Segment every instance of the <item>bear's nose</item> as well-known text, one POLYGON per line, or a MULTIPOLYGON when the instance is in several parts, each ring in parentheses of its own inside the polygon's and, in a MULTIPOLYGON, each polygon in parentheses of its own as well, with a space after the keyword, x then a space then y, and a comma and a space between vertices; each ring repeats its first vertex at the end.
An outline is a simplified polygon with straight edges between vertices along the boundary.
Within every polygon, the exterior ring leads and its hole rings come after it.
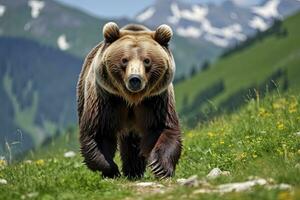
POLYGON ((128 83, 129 88, 132 92, 136 92, 140 90, 142 86, 142 79, 140 75, 131 75, 128 80, 129 85, 128 83))

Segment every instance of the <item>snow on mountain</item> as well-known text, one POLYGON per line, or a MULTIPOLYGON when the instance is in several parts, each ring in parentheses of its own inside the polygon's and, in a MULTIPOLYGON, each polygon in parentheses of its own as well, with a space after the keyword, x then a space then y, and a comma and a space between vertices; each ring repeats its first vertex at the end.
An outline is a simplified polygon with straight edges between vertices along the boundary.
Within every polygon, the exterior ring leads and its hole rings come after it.
POLYGON ((269 26, 268 25, 261 17, 256 16, 250 21, 249 22, 249 26, 255 29, 257 29, 261 31, 265 31, 269 26))
POLYGON ((0 16, 1 18, 4 14, 6 10, 6 7, 5 6, 0 4, 0 16))
POLYGON ((57 40, 57 44, 60 50, 61 49, 63 51, 68 50, 70 47, 70 45, 67 41, 66 36, 67 35, 63 34, 59 36, 57 40))
POLYGON ((185 28, 183 27, 178 27, 176 30, 177 34, 184 37, 198 38, 199 37, 202 35, 202 30, 200 30, 200 29, 193 26, 189 26, 185 28))
POLYGON ((279 18, 280 16, 279 12, 278 11, 278 7, 281 1, 279 0, 271 0, 267 2, 264 5, 255 7, 252 8, 252 11, 257 14, 265 18, 279 18))
POLYGON ((172 3, 171 6, 172 16, 168 17, 168 21, 173 24, 177 24, 180 19, 185 19, 198 22, 202 22, 203 19, 204 21, 206 14, 207 16, 208 11, 207 7, 203 7, 198 5, 192 5, 191 10, 186 9, 180 10, 177 3, 172 3))
POLYGON ((166 23, 170 25, 177 34, 184 37, 197 39, 208 42, 218 47, 225 48, 244 40, 248 37, 255 34, 257 30, 264 31, 272 25, 274 19, 278 18, 280 19, 293 13, 300 10, 300 0, 266 0, 260 5, 249 7, 242 6, 233 0, 227 0, 220 4, 206 3, 201 4, 197 3, 187 3, 186 1, 178 0, 156 0, 155 3, 136 16, 136 20, 145 24, 151 27, 156 27, 161 24, 166 23))
POLYGON ((45 2, 37 0, 29 0, 28 3, 28 5, 31 9, 31 14, 32 18, 37 18, 40 14, 41 10, 44 8, 45 4, 45 2))
POLYGON ((155 8, 153 7, 148 8, 146 11, 145 11, 137 16, 136 19, 137 21, 142 22, 148 19, 153 16, 154 12, 155 14, 155 8))

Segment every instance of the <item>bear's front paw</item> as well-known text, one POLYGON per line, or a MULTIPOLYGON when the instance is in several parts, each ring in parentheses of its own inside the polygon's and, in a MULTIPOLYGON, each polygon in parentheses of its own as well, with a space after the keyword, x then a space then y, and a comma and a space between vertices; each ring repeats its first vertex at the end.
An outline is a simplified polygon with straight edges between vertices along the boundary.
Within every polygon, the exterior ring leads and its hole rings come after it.
POLYGON ((118 169, 117 165, 113 164, 115 165, 113 165, 108 169, 103 170, 102 173, 102 177, 105 178, 116 178, 120 176, 121 175, 118 169))
POLYGON ((174 164, 172 163, 170 158, 158 155, 160 154, 158 153, 152 153, 152 154, 150 157, 150 161, 148 167, 150 167, 152 171, 156 178, 164 179, 170 177, 172 177, 174 174, 174 164))

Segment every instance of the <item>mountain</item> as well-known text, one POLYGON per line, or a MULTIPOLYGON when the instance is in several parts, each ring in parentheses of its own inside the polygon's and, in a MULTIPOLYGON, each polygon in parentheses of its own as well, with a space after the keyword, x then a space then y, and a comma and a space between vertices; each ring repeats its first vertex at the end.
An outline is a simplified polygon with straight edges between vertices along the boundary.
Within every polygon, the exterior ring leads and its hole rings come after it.
POLYGON ((258 31, 264 31, 272 25, 274 19, 282 19, 294 13, 300 9, 300 1, 296 0, 268 0, 259 5, 251 7, 242 7, 229 0, 225 1, 220 4, 207 3, 203 4, 192 3, 188 3, 178 0, 156 0, 154 4, 150 6, 138 14, 135 18, 139 22, 144 23, 150 26, 157 26, 158 24, 165 23, 170 24, 178 35, 188 38, 195 38, 202 42, 207 42, 222 48, 226 48, 244 41, 247 37, 252 36, 258 31))
MULTIPOLYGON (((77 9, 67 6, 52 0, 19 0, 15 1, 9 0, 0 0, 0 36, 25 37, 56 48, 82 58, 103 38, 101 29, 104 24, 109 21, 115 21, 120 27, 129 23, 139 23, 136 21, 124 18, 108 19, 94 17, 77 9)), ((215 59, 221 53, 221 49, 205 41, 198 41, 187 39, 179 35, 175 35, 170 46, 173 49, 175 60, 177 64, 177 71, 176 76, 189 73, 192 66, 199 66, 205 60, 215 59)))
POLYGON ((266 93, 277 92, 281 93, 289 89, 296 94, 300 92, 300 79, 299 81, 300 71, 300 12, 295 15, 289 17, 281 23, 277 23, 267 32, 259 34, 249 42, 227 53, 204 71, 196 74, 192 77, 175 85, 176 102, 178 110, 182 119, 191 125, 196 125, 199 121, 209 119, 223 112, 231 112, 246 103, 247 97, 255 97, 259 94, 258 98, 262 98, 266 93))
POLYGON ((39 146, 49 138, 59 134, 60 130, 76 122, 76 83, 82 64, 82 60, 60 50, 40 44, 32 40, 26 39, 7 37, 0 37, 0 102, 1 109, 0 116, 1 131, 0 132, 0 155, 9 149, 13 154, 22 152, 31 148, 39 146))

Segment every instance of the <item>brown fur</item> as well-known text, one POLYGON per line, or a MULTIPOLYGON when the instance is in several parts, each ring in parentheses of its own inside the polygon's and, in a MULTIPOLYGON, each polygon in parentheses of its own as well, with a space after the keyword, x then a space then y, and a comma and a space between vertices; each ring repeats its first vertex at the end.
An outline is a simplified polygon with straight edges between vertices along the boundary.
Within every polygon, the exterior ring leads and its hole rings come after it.
POLYGON ((167 34, 168 30, 151 31, 144 26, 134 25, 128 25, 119 30, 116 24, 112 23, 104 27, 105 41, 98 44, 86 57, 79 79, 77 87, 78 112, 79 120, 81 151, 87 166, 92 170, 101 171, 103 176, 108 177, 120 176, 118 168, 113 160, 118 141, 120 148, 123 165, 122 170, 126 177, 135 178, 143 176, 147 161, 156 177, 168 177, 173 175, 181 152, 181 134, 177 115, 175 109, 172 81, 174 75, 175 65, 172 55, 167 46, 168 38, 163 38, 163 45, 161 42, 163 37, 159 33, 167 34), (128 69, 132 63, 139 69, 146 88, 136 93, 132 93, 126 89, 126 82, 129 74, 128 69), (145 57, 151 59, 151 69, 143 69, 143 61, 145 57), (125 67, 121 65, 120 60, 125 56, 129 61, 125 67), (159 37, 159 42, 154 38, 159 37), (113 33, 106 32, 113 31, 113 33))

